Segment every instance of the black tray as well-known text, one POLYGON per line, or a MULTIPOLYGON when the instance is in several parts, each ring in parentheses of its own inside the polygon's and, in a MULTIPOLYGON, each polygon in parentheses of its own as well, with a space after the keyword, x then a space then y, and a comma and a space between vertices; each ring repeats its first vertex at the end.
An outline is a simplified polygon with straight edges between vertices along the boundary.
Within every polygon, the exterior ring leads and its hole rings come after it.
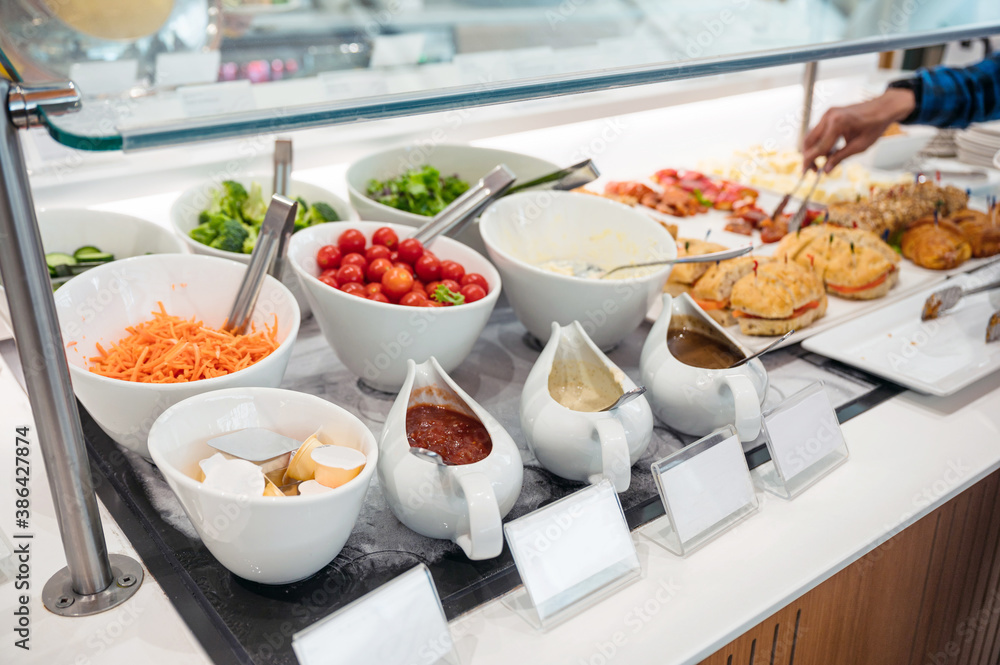
MULTIPOLYGON (((449 620, 518 587, 520 580, 507 547, 497 559, 470 562, 454 544, 421 537, 400 525, 385 507, 380 491, 374 482, 352 537, 332 563, 308 580, 285 586, 264 586, 236 577, 220 565, 197 538, 159 472, 145 460, 118 447, 80 407, 84 430, 99 496, 215 663, 296 664, 291 647, 292 635, 420 562, 429 566, 449 620)), ((538 342, 527 337, 509 308, 499 306, 469 359, 452 377, 505 425, 526 455, 524 491, 505 521, 519 517, 583 487, 579 483, 563 480, 532 464, 517 419, 518 386, 538 355, 538 342)), ((324 396, 350 409, 369 424, 377 436, 394 397, 361 387, 329 350, 313 322, 303 325, 283 386, 324 396)), ((766 357, 772 388, 779 399, 819 377, 825 380, 842 422, 901 392, 901 388, 806 352, 795 345, 766 357)), ((631 529, 664 515, 649 469, 650 463, 695 440, 657 424, 649 451, 633 468, 631 488, 619 496, 631 529)), ((649 326, 644 325, 609 356, 636 379, 638 357, 649 326)), ((767 462, 766 448, 746 451, 751 467, 767 462)))

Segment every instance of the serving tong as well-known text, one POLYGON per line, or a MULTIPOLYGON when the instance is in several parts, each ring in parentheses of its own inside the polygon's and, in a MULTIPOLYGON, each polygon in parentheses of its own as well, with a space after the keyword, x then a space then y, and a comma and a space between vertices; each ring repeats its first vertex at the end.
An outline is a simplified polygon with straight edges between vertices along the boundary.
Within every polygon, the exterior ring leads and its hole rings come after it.
POLYGON ((824 174, 822 169, 816 171, 816 177, 801 205, 788 224, 788 233, 796 233, 800 228, 805 218, 812 197, 818 185, 824 174))
POLYGON ((921 320, 925 321, 938 318, 942 314, 953 308, 963 297, 995 289, 1000 288, 1000 279, 996 279, 983 285, 967 289, 957 286, 946 287, 931 294, 925 302, 921 315, 921 320))
POLYGON ((471 220, 480 214, 491 202, 508 192, 517 177, 504 164, 500 164, 488 173, 473 186, 457 198, 447 207, 418 229, 412 237, 427 245, 440 235, 453 230, 457 233, 471 220))
POLYGON ((578 163, 542 176, 527 182, 513 186, 504 195, 512 194, 532 188, 540 188, 561 191, 569 191, 585 185, 600 177, 600 173, 592 160, 588 159, 578 163))

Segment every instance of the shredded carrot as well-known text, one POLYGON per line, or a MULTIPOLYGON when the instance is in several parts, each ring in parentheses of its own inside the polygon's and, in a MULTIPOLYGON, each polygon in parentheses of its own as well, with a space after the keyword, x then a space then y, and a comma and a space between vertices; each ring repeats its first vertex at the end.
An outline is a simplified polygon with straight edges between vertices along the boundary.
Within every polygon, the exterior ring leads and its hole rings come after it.
POLYGON ((272 353, 278 347, 276 314, 273 327, 265 324, 265 330, 259 332, 254 326, 249 334, 237 335, 205 327, 202 321, 186 320, 166 313, 163 303, 158 303, 159 311, 152 312, 153 318, 147 322, 125 328, 128 334, 106 351, 99 343, 95 346, 100 355, 89 358, 91 372, 111 378, 144 383, 176 383, 223 376, 250 366, 272 353))

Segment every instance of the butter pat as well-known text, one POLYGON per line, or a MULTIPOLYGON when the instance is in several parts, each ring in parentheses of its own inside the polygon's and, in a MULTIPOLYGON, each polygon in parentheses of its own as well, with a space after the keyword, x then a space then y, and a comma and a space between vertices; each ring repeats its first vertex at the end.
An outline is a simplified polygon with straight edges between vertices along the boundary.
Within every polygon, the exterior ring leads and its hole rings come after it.
POLYGON ((316 448, 312 453, 312 458, 315 463, 315 480, 322 485, 331 488, 336 488, 350 481, 358 475, 366 463, 366 456, 357 450, 343 446, 330 445, 316 448))
POLYGON ((330 491, 333 489, 320 484, 314 480, 308 480, 298 485, 298 495, 314 495, 323 494, 330 491))

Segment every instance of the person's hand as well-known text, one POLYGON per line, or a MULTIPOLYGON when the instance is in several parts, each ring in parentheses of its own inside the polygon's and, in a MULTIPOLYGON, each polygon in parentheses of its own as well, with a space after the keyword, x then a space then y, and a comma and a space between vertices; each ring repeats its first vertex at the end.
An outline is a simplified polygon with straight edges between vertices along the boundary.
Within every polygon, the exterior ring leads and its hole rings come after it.
POLYGON ((851 106, 830 108, 806 137, 802 146, 804 171, 816 167, 816 159, 821 156, 828 155, 824 168, 824 172, 829 172, 845 158, 864 151, 880 137, 891 123, 903 120, 912 112, 915 106, 914 93, 909 89, 891 88, 878 98, 851 106), (845 145, 831 154, 841 137, 846 141, 845 145))

